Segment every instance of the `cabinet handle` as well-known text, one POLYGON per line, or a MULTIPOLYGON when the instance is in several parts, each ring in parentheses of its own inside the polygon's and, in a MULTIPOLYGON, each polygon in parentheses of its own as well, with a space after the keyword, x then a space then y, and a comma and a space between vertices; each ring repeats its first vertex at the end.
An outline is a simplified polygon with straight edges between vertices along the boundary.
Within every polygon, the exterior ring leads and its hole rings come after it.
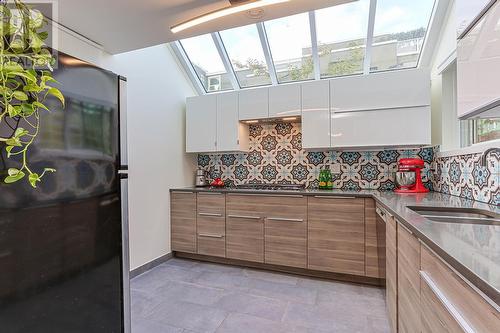
POLYGON ((173 191, 170 193, 175 194, 194 194, 194 192, 192 191, 173 191))
POLYGON ((223 193, 219 192, 198 192, 199 195, 223 195, 223 193))
POLYGON ((223 235, 219 235, 205 234, 198 234, 199 237, 214 238, 220 239, 225 237, 223 235))
POLYGON ((314 198, 323 199, 356 199, 356 197, 350 196, 314 196, 314 198))
POLYGON ((268 217, 267 220, 272 221, 276 221, 293 222, 304 222, 304 219, 296 219, 286 218, 272 217, 268 217))
POLYGON ((226 217, 231 218, 245 219, 249 219, 260 220, 261 218, 262 217, 252 216, 236 215, 229 215, 226 217))
POLYGON ((202 212, 198 213, 198 215, 203 216, 218 217, 222 217, 223 215, 224 214, 216 213, 205 213, 202 212))
POLYGON ((475 331, 468 323, 460 313, 450 301, 446 297, 443 293, 437 286, 429 275, 425 271, 420 271, 420 275, 421 277, 441 303, 446 309, 447 311, 455 320, 465 332, 470 333, 474 333, 475 331))

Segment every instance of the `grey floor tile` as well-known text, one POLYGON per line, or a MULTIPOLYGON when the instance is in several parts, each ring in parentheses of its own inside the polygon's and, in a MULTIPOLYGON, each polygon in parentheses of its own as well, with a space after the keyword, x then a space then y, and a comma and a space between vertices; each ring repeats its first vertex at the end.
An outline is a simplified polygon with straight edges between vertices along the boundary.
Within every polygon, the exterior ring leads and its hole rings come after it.
POLYGON ((183 333, 184 330, 181 328, 174 327, 166 324, 155 322, 151 320, 148 320, 140 318, 132 318, 132 333, 183 333))
POLYGON ((387 316, 384 318, 377 317, 373 317, 369 316, 367 319, 367 332, 378 333, 390 333, 390 325, 387 316))
POLYGON ((285 327, 285 326, 280 323, 265 319, 245 314, 231 313, 224 321, 221 326, 217 329, 216 333, 282 333, 289 332, 285 327))
POLYGON ((237 292, 232 292, 224 295, 215 305, 217 307, 227 311, 251 315, 265 319, 280 322, 285 312, 287 306, 287 302, 282 301, 260 296, 256 296, 245 293, 237 292))
POLYGON ((155 298, 161 299, 170 303, 178 301, 182 301, 202 305, 211 305, 217 302, 224 294, 224 289, 188 283, 172 281, 170 284, 165 287, 157 289, 155 298))
POLYGON ((214 332, 221 324, 228 314, 227 312, 222 310, 211 307, 179 301, 170 303, 166 302, 159 305, 151 315, 146 318, 157 322, 198 332, 214 332))
POLYGON ((170 265, 163 264, 158 266, 152 270, 138 276, 131 280, 131 289, 146 291, 153 294, 158 288, 165 287, 171 281, 191 282, 198 277, 201 273, 185 269, 170 265))
POLYGON ((238 273, 216 272, 207 271, 203 272, 200 272, 200 274, 197 278, 192 281, 197 284, 207 286, 222 288, 226 290, 241 291, 248 290, 248 286, 250 279, 242 274, 238 273))
POLYGON ((189 269, 199 264, 198 263, 198 262, 194 260, 185 259, 179 258, 172 258, 164 263, 167 265, 170 265, 175 266, 180 268, 189 269))
POLYGON ((289 284, 293 285, 297 285, 298 281, 298 277, 296 276, 285 274, 266 271, 261 270, 249 269, 245 269, 244 272, 245 276, 258 279, 274 282, 289 284))
POLYGON ((149 293, 145 291, 139 290, 135 290, 131 289, 131 311, 135 318, 144 318, 150 315, 154 309, 156 307, 164 300, 160 297, 154 296, 149 293))
POLYGON ((250 294, 269 297, 284 301, 303 303, 310 304, 315 304, 317 295, 317 291, 311 288, 303 287, 282 283, 268 281, 257 279, 250 279, 248 285, 250 294))
POLYGON ((321 306, 313 305, 291 303, 288 307, 283 320, 284 323, 301 327, 306 327, 310 329, 324 330, 334 332, 365 332, 367 328, 367 320, 362 310, 358 309, 353 312, 352 309, 344 309, 340 308, 334 309, 321 306))
POLYGON ((192 270, 196 271, 207 272, 226 273, 239 274, 243 274, 243 268, 238 266, 234 266, 214 263, 206 262, 199 262, 199 263, 191 268, 192 270))

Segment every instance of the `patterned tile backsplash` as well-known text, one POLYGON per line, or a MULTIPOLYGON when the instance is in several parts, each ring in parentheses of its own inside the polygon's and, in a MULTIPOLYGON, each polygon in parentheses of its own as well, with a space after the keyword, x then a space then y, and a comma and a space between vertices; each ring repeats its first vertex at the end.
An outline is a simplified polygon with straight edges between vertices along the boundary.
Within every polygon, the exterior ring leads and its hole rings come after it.
POLYGON ((294 123, 273 123, 275 124, 250 125, 250 148, 249 153, 198 155, 198 165, 208 171, 211 178, 221 177, 229 185, 235 185, 251 183, 303 184, 311 188, 318 187, 318 178, 321 167, 325 165, 331 165, 334 181, 334 187, 351 190, 370 189, 391 190, 395 188, 395 173, 397 169, 397 162, 400 158, 419 157, 425 160, 427 166, 423 171, 424 184, 431 189, 433 185, 430 170, 434 157, 435 148, 373 151, 324 151, 312 152, 303 150, 300 124, 294 123), (334 173, 333 165, 339 165, 340 173, 334 173))
POLYGON ((436 168, 433 178, 433 186, 435 190, 441 192, 488 203, 496 205, 500 205, 500 191, 499 187, 500 181, 500 155, 491 153, 488 158, 486 167, 480 165, 480 158, 481 154, 473 154, 448 157, 436 158, 436 168))

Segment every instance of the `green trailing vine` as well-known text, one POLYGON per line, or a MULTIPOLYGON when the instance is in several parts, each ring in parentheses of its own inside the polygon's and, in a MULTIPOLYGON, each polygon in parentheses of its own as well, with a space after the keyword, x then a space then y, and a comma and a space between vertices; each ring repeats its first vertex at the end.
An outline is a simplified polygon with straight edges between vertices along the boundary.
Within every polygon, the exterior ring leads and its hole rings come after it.
POLYGON ((0 63, 0 141, 3 145, 9 159, 13 159, 19 165, 15 168, 9 168, 3 181, 9 185, 24 179, 28 181, 31 186, 35 188, 45 175, 57 171, 51 168, 45 168, 41 171, 33 170, 29 163, 29 151, 39 132, 41 124, 40 113, 50 111, 44 103, 49 96, 55 97, 64 105, 64 97, 60 90, 52 85, 58 83, 52 76, 53 66, 55 60, 45 42, 48 37, 48 33, 42 29, 48 24, 40 11, 32 9, 19 0, 15 0, 9 3, 5 0, 0 0, 0 13, 1 17, 0 34, 1 38, 0 63))

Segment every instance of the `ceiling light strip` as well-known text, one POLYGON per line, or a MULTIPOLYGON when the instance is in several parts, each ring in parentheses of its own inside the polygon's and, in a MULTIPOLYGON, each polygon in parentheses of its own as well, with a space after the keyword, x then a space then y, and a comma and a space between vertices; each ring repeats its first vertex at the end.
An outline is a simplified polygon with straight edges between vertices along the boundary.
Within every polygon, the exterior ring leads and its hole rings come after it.
POLYGON ((253 1, 246 2, 240 5, 235 5, 227 7, 199 16, 187 21, 172 27, 171 28, 172 33, 177 33, 184 30, 191 28, 195 26, 215 20, 223 17, 241 12, 251 10, 256 8, 287 2, 291 0, 257 0, 253 1))
POLYGON ((310 10, 309 15, 310 31, 311 39, 312 53, 314 69, 314 76, 315 80, 321 80, 320 60, 319 56, 317 36, 316 23, 315 12, 310 10))
POLYGON ((220 36, 219 32, 216 32, 211 34, 215 45, 221 59, 231 82, 234 90, 240 90, 240 86, 235 73, 224 45, 220 36))
POLYGON ((364 62, 363 69, 363 73, 366 75, 370 74, 371 65, 372 47, 374 37, 375 15, 376 17, 377 0, 371 0, 370 3, 367 35, 364 62))
POLYGON ((272 84, 273 85, 277 85, 278 81, 276 72, 273 60, 272 58, 269 44, 265 30, 264 25, 262 22, 256 24, 259 36, 263 50, 271 80, 272 84))

